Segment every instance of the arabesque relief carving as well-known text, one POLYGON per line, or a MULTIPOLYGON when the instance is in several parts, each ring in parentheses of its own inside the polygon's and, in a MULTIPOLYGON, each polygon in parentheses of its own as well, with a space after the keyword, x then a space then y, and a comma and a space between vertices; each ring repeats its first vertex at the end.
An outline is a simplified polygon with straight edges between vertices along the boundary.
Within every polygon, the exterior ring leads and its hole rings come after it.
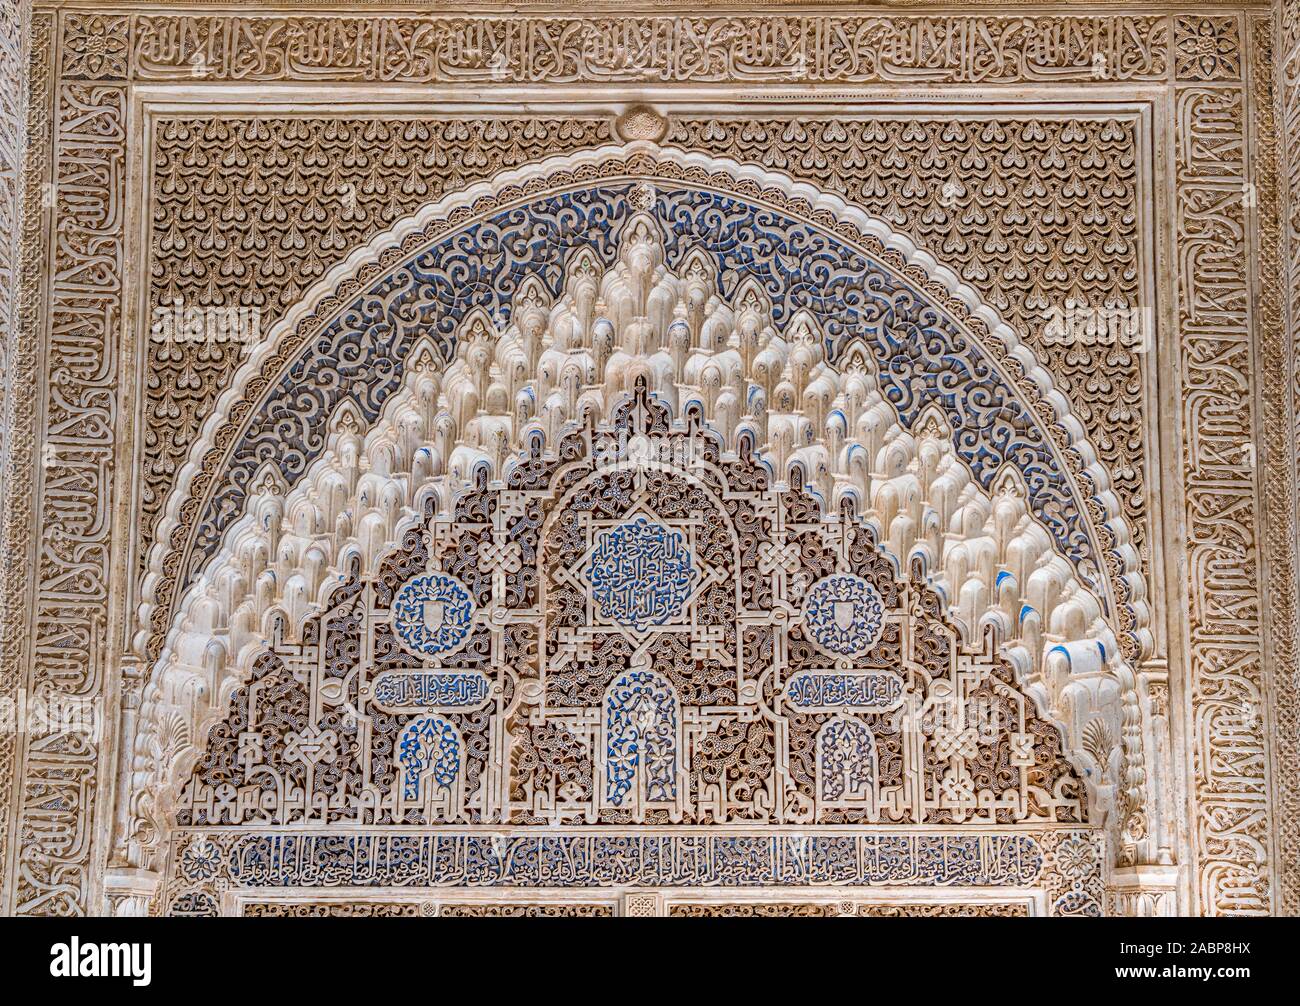
MULTIPOLYGON (((867 14, 394 15, 38 10, 31 15, 21 233, 3 302, 4 415, 0 695, 66 696, 97 712, 95 731, 0 737, 5 909, 16 913, 327 914, 1253 914, 1295 912, 1295 523, 1297 15, 1285 2, 1277 22, 1262 12, 867 14), (861 307, 835 242, 847 242, 934 310, 933 341, 910 357, 886 318, 908 317, 891 286, 884 313, 840 317, 861 307), (436 243, 510 237, 508 215, 549 193, 546 245, 509 244, 510 273, 477 248, 436 243), (600 447, 622 434, 690 448, 630 475, 601 475, 600 447), (400 258, 425 254, 411 286, 464 257, 391 321, 399 339, 380 335, 400 258), (892 896, 903 872, 934 858, 922 821, 951 833, 928 900, 892 896), (315 86, 302 112, 252 113, 237 95, 307 81, 315 86), (493 95, 582 83, 591 99, 525 114, 493 95), (222 338, 190 337, 194 311, 237 312, 222 338), (477 103, 450 113, 410 96, 415 83, 477 103), (364 373, 307 364, 313 344, 338 361, 366 352, 364 373), (677 500, 696 500, 742 545, 728 546, 677 500), (373 895, 320 897, 321 870, 373 895), (1034 899, 966 896, 970 886, 1033 889, 1034 899), (873 246, 846 225, 851 212, 881 224, 873 246), (774 829, 753 846, 727 825, 744 820, 774 829), (333 102, 348 86, 366 87, 366 111, 333 102), (564 181, 536 166, 567 156, 579 167, 564 181), (724 110, 671 87, 717 87, 724 110), (724 585, 744 576, 768 592, 732 598, 724 585), (643 858, 620 874, 619 833, 643 858), (400 820, 423 830, 400 842, 383 831, 400 820), (774 889, 760 900, 727 895, 745 884, 774 889), (274 862, 276 894, 253 891, 274 862)), ((9 136, 0 130, 0 213, 20 200, 9 136)), ((23 114, 3 86, 6 130, 23 114)))
MULTIPOLYGON (((195 76, 223 80, 278 80, 297 76, 340 80, 457 83, 681 82, 806 80, 819 83, 1049 81, 1097 79, 1099 67, 1118 80, 1163 80, 1168 70, 1169 27, 1161 16, 928 17, 778 16, 618 17, 586 20, 567 17, 227 17, 142 14, 89 26, 114 51, 129 34, 132 75, 138 79, 170 80, 195 76)), ((71 76, 100 76, 110 64, 101 59, 100 72, 74 63, 71 76)))
MULTIPOLYGON (((1077 758, 1092 759, 1090 797, 1119 824, 1144 817, 1140 711, 1087 545, 1046 499, 1059 491, 1036 460, 1033 429, 1013 421, 1001 435, 974 432, 938 377, 911 377, 910 400, 885 390, 901 360, 890 347, 924 324, 930 341, 955 340, 942 369, 962 369, 981 352, 906 305, 933 296, 837 267, 837 242, 770 215, 759 224, 743 201, 663 179, 619 182, 608 181, 523 205, 468 226, 473 245, 513 247, 512 226, 535 236, 556 221, 602 221, 603 239, 571 248, 550 268, 499 275, 499 294, 403 349, 403 388, 384 397, 379 425, 366 418, 364 400, 338 399, 325 439, 302 474, 283 462, 256 468, 241 517, 182 605, 187 614, 145 696, 136 764, 139 863, 154 866, 167 819, 184 826, 495 822, 520 825, 794 823, 1083 823, 1088 816, 1081 779, 1029 767, 1062 744, 1055 727, 1032 726, 1035 707, 1055 709, 1077 758), (923 664, 922 650, 860 662, 946 608, 963 628, 924 644, 926 651, 1009 654, 998 680, 1036 692, 1010 706, 980 690, 991 669, 939 687, 958 702, 957 727, 885 667, 923 664), (741 283, 726 276, 763 227, 773 227, 810 251, 801 267, 741 283), (229 695, 230 665, 252 659, 254 685, 229 699, 235 720, 208 733, 224 699, 182 729, 197 679, 216 681, 213 697, 229 695), (327 652, 369 663, 376 668, 333 685, 295 684, 327 652), (735 502, 773 477, 800 488, 799 518, 776 497, 737 514, 735 502), (741 528, 775 527, 781 539, 734 546, 699 535, 724 520, 741 528), (949 767, 929 783, 906 738, 918 732, 944 737, 930 755, 949 767), (300 626, 346 568, 346 605, 314 628, 300 626), (376 721, 355 738, 343 721, 301 719, 322 701, 376 721), (870 540, 893 557, 868 579, 846 557, 870 540), (843 301, 790 299, 805 274, 842 291, 843 301), (909 603, 887 569, 916 571, 935 592, 909 603), (565 505, 598 520, 577 543, 544 530, 569 527, 565 505), (806 654, 777 634, 741 630, 797 618, 806 654), (601 464, 648 451, 652 473, 601 464), (691 458, 724 468, 694 490, 691 458), (559 547, 562 572, 524 571, 559 547), (356 622, 357 642, 336 641, 326 626, 356 622), (954 758, 1004 765, 994 781, 954 758), (621 517, 595 500, 644 499, 621 517), (751 577, 758 601, 726 599, 751 577), (1007 752, 979 755, 1007 729, 1007 752), (289 648, 258 656, 267 633, 289 648), (694 212, 710 223, 708 235, 685 225, 694 212), (819 552, 798 541, 831 534, 819 552), (859 544, 848 514, 866 518, 859 544), (288 749, 274 739, 293 722, 288 749), (1028 788, 1006 789, 1017 770, 1028 788)), ((1052 902, 1058 912, 1100 911, 1096 899, 1068 886, 1052 902)), ((363 304, 412 288, 400 271, 363 294, 363 304)), ((184 884, 167 901, 185 914, 204 891, 184 884)), ((432 253, 411 259, 417 271, 444 260, 436 229, 432 253)), ((1110 496, 1116 546, 1126 542, 1118 503, 1110 496)), ((571 165, 618 163, 577 154, 571 165)), ((1064 417, 1061 437, 1084 435, 1064 417)))

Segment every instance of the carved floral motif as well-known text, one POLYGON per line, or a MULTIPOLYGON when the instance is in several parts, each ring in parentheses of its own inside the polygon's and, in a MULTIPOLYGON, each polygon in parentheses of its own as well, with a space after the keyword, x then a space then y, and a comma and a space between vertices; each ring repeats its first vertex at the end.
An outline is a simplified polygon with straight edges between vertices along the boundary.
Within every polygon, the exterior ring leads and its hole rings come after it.
POLYGON ((1239 80, 1241 76, 1241 56, 1239 32, 1239 19, 1234 15, 1221 16, 1206 15, 1202 16, 1177 16, 1174 21, 1174 49, 1175 73, 1178 80, 1196 81, 1239 80))
POLYGON ((102 79, 122 79, 128 76, 129 48, 127 35, 129 18, 124 15, 113 15, 69 13, 63 23, 63 74, 69 78, 102 79))
MULTIPOLYGON (((1296 270, 1297 226, 1278 200, 1296 206, 1296 16, 1289 3, 1281 27, 1281 180, 1259 168, 1246 136, 1268 151, 1279 126, 1266 111, 1273 65, 1271 21, 1234 15, 647 17, 606 19, 170 15, 69 12, 35 15, 24 250, 27 263, 50 261, 41 211, 50 211, 55 259, 46 316, 40 270, 24 268, 19 306, 26 331, 45 333, 42 347, 19 345, 6 362, 4 539, 8 569, 4 614, 4 680, 102 698, 110 659, 108 532, 118 434, 139 404, 122 402, 118 363, 141 348, 119 344, 125 310, 124 241, 127 81, 321 80, 465 82, 702 80, 846 85, 857 82, 1070 84, 1120 80, 1169 85, 1176 115, 1169 153, 1177 171, 1173 222, 1180 378, 1189 578, 1190 668, 1169 667, 1170 715, 1191 717, 1196 911, 1233 913, 1295 908, 1294 870, 1270 890, 1270 794, 1282 834, 1298 814, 1292 772, 1264 777, 1264 724, 1273 715, 1285 735, 1297 708, 1284 664, 1294 660, 1294 586, 1279 580, 1267 601, 1271 651, 1261 647, 1260 563, 1293 562, 1294 495, 1280 491, 1275 467, 1294 464, 1294 351, 1296 306, 1265 299, 1253 316, 1254 283, 1296 270), (18 621, 29 543, 37 539, 35 621, 18 621), (50 413, 43 455, 28 430, 27 402, 50 413), (1256 479, 1265 483, 1267 538, 1256 528, 1256 479), (1258 375, 1247 349, 1257 328, 1264 334, 1258 375), (29 511, 34 477, 46 487, 42 512, 29 511), (33 369, 42 353, 51 362, 43 379, 33 369)), ((1087 118, 1039 122, 1049 138, 1007 134, 1026 120, 1001 111, 978 119, 874 118, 885 132, 812 116, 796 130, 771 116, 680 119, 665 143, 728 147, 740 161, 782 159, 790 173, 881 208, 882 215, 956 270, 1024 336, 1067 394, 1112 473, 1145 568, 1164 563, 1145 518, 1147 417, 1137 354, 1063 351, 1035 321, 1036 303, 1072 293, 1052 265, 1068 260, 1087 297, 1109 289, 1134 304, 1145 251, 1134 159, 1145 137, 1128 118, 1093 135, 1087 118), (1014 203, 1055 206, 1044 218, 1005 216, 1014 203), (1053 189, 1072 176, 1085 191, 1053 189)), ((471 120, 472 139, 327 118, 281 120, 278 137, 259 137, 262 119, 159 120, 151 284, 207 305, 242 304, 262 290, 270 322, 350 249, 447 189, 553 152, 607 142, 609 116, 510 120, 498 145, 490 121, 471 120), (347 164, 337 182, 310 177, 315 149, 371 126, 361 148, 387 150, 383 166, 347 164), (357 194, 357 219, 338 211, 313 224, 326 186, 357 194), (439 146, 467 150, 463 159, 423 162, 439 146), (290 226, 264 210, 275 190, 290 226), (246 155, 225 163, 211 153, 219 147, 246 155), (182 262, 198 265, 203 280, 187 279, 182 262), (186 191, 168 204, 167 178, 186 191), (206 183, 232 179, 220 199, 206 183)), ((15 793, 16 883, 5 905, 19 912, 91 912, 91 821, 104 782, 98 741, 61 744, 21 737, 22 752, 0 739, 0 774, 15 793)), ((149 348, 142 499, 144 540, 203 417, 238 363, 242 347, 149 348)), ((1093 912, 1100 903, 1098 860, 1061 831, 1040 840, 1056 913, 1093 912)), ((218 884, 240 876, 223 838, 208 846, 176 834, 195 879, 168 904, 176 914, 216 914, 218 884)), ((295 733, 293 771, 333 772, 323 734, 295 733)), ((520 589, 518 560, 504 543, 482 543, 491 568, 520 589)), ((138 668, 127 664, 109 736, 133 715, 138 668)), ((1117 747, 1108 729, 1090 729, 1086 749, 1104 755, 1117 747)), ((172 755, 188 741, 164 730, 149 758, 172 755)), ((1150 703, 1163 711, 1164 689, 1152 689, 1150 703)))

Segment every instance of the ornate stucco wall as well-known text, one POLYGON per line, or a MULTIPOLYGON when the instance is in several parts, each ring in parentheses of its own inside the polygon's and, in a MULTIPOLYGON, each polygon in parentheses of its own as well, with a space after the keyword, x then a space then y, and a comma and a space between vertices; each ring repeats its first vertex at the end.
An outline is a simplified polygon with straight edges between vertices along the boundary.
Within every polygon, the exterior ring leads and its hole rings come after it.
MULTIPOLYGON (((1293 381, 1285 391, 1275 391, 1274 422, 1280 424, 1276 438, 1279 458, 1287 455, 1280 441, 1287 439, 1292 450, 1299 441, 1300 425, 1295 425, 1289 438, 1280 431, 1287 422, 1300 423, 1300 402, 1294 385, 1300 318, 1298 303, 1300 284, 1300 24, 1300 10, 1294 2, 1279 4, 1279 56, 1276 67, 1280 186, 1276 239, 1280 255, 1280 310, 1284 322, 1279 353, 1293 381)), ((1300 523, 1294 519, 1300 470, 1287 475, 1280 465, 1270 481, 1269 511, 1276 514, 1276 563, 1282 570, 1278 583, 1284 598, 1278 618, 1281 639, 1274 678, 1281 681, 1271 735, 1276 767, 1275 800, 1279 841, 1281 896, 1288 913, 1295 914, 1300 883, 1300 794, 1295 785, 1300 776, 1300 712, 1297 708, 1294 608, 1287 608, 1286 591, 1295 587, 1287 565, 1288 556, 1300 558, 1300 550, 1293 545, 1300 523)))
MULTIPOLYGON (((1 211, 4 215, 4 233, 8 236, 4 244, 0 310, 0 371, 9 374, 14 347, 14 294, 17 288, 15 265, 17 258, 17 240, 13 236, 18 229, 19 208, 23 74, 21 69, 22 51, 22 27, 18 5, 7 5, 3 10, 3 24, 0 28, 0 64, 3 68, 3 114, 0 125, 4 132, 3 164, 0 169, 4 192, 1 211)), ((10 484, 9 468, 10 446, 8 409, 11 401, 8 391, 9 378, 0 379, 0 419, 4 423, 0 435, 0 514, 8 514, 6 487, 10 484)), ((9 766, 8 774, 12 779, 13 743, 12 735, 4 740, 3 763, 9 766)), ((8 796, 6 792, 3 814, 7 826, 8 796)), ((6 694, 12 689, 6 681, 6 694)))
MULTIPOLYGON (((16 914, 217 909, 255 914, 353 912, 920 912, 979 911, 1259 914, 1296 913, 1296 341, 1300 106, 1294 5, 1176 5, 1139 13, 1074 4, 1022 15, 810 4, 787 11, 574 13, 541 1, 509 14, 325 8, 314 13, 67 3, 4 7, 0 195, 13 221, 2 256, 5 394, 1 670, 8 695, 72 697, 95 716, 95 731, 6 733, 0 744, 4 793, 4 905, 16 914), (310 894, 312 869, 279 875, 273 898, 250 895, 237 830, 260 816, 219 810, 218 739, 247 713, 249 683, 316 659, 303 629, 333 604, 321 585, 347 576, 347 556, 362 556, 357 590, 421 512, 415 448, 438 455, 427 484, 445 509, 479 469, 501 480, 535 422, 554 446, 568 422, 614 423, 618 384, 641 364, 604 370, 618 352, 664 374, 620 329, 585 390, 569 400, 539 354, 571 338, 548 321, 520 374, 502 349, 534 267, 546 311, 580 313, 572 265, 514 237, 451 281, 430 351, 436 391, 428 424, 402 427, 395 402, 420 399, 406 352, 381 350, 358 369, 312 367, 370 349, 329 335, 332 317, 361 317, 403 259, 490 224, 498 202, 542 233, 564 234, 566 212, 592 233, 609 220, 590 263, 607 309, 621 283, 689 292, 690 240, 708 241, 680 187, 688 182, 765 222, 736 241, 768 250, 766 266, 729 247, 700 262, 728 320, 747 317, 730 272, 763 267, 780 274, 754 324, 791 346, 802 304, 821 356, 781 358, 791 377, 743 364, 733 378, 766 397, 730 403, 703 372, 647 385, 685 415, 693 403, 731 453, 750 435, 777 483, 796 465, 828 513, 845 500, 909 581, 914 540, 896 529, 888 471, 857 472, 826 429, 781 424, 854 397, 855 366, 876 383, 904 444, 935 443, 971 470, 962 505, 1004 489, 1042 534, 1041 566, 1060 558, 1068 597, 1043 637, 1023 628, 1022 603, 996 597, 1015 561, 1000 552, 994 585, 962 558, 980 533, 952 525, 919 577, 972 654, 1001 602, 1017 615, 996 639, 1032 706, 1055 723, 1085 795, 1080 819, 1007 815, 973 842, 1027 842, 1045 866, 1014 883, 970 877, 937 897, 871 872, 795 884, 777 848, 767 895, 698 895, 717 878, 590 881, 586 894, 499 895, 431 873, 327 902, 310 894), (837 319, 781 292, 825 287, 833 305, 857 294, 832 271, 791 278, 810 245, 814 241, 879 241, 857 275, 903 275, 989 354, 951 379, 962 390, 995 371, 1009 401, 1033 402, 1007 439, 959 430, 986 400, 944 416, 905 406, 918 377, 893 379, 889 357, 856 356, 837 319), (304 532, 284 508, 256 536, 253 504, 354 478, 338 455, 350 436, 371 474, 400 474, 336 505, 311 498, 329 520, 304 532), (624 203, 650 214, 649 274, 624 254, 624 203), (1131 338, 1079 337, 1077 309, 1123 314, 1131 338), (188 312, 237 312, 216 337, 176 338, 188 312), (456 283, 483 292, 484 357, 456 283), (381 497, 397 508, 365 548, 361 514, 381 497), (276 568, 273 586, 234 570, 260 548, 276 568), (1041 423, 1044 465, 1010 462, 1041 423), (559 196, 588 184, 577 210, 559 196)), ((795 819, 762 801, 716 804, 816 848, 835 827, 861 824, 856 857, 870 860, 880 820, 795 819)), ((414 855, 473 860, 479 832, 451 829, 414 855)), ((653 842, 726 842, 674 794, 666 814, 706 830, 681 839, 665 821, 653 842)), ((503 776, 501 841, 530 842, 503 776)), ((792 593, 762 612, 809 604, 774 560, 761 568, 792 593)), ((444 821, 487 828, 489 806, 468 801, 444 821)), ((334 701, 325 681, 302 693, 311 717, 334 701)), ((310 809, 277 841, 312 843, 310 809)), ((693 621, 696 660, 724 645, 693 621)), ((517 726, 503 706, 488 749, 517 726)), ((503 579, 478 598, 485 609, 509 593, 503 579)), ((310 856, 287 846, 270 856, 310 866, 310 856)), ((889 821, 909 822, 903 797, 893 796, 889 821)), ((698 329, 684 353, 714 352, 698 329)), ((670 344, 668 317, 645 344, 670 344)), ((577 831, 565 856, 591 855, 577 831)), ((586 823, 606 823, 592 794, 586 823)))

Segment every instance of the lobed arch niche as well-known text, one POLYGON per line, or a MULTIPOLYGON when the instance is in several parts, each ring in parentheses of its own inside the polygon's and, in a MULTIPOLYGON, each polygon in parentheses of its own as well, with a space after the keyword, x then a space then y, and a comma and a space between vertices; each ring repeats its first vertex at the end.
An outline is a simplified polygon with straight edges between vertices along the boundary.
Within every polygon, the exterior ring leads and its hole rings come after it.
POLYGON ((1037 862, 1053 911, 1101 910, 1095 889, 1048 871, 1062 843, 1082 843, 1101 864, 1130 861, 1152 843, 1157 789, 1133 667, 1151 648, 1145 585, 1108 477, 1046 370, 955 275, 857 207, 764 168, 636 142, 537 163, 439 201, 353 254, 259 345, 211 419, 167 507, 145 588, 136 645, 149 670, 116 843, 119 863, 166 877, 154 907, 206 912, 208 861, 233 884, 263 869, 269 843, 324 841, 339 824, 428 827, 430 842, 464 841, 456 855, 505 863, 529 828, 714 828, 725 843, 728 825, 947 827, 953 842, 1011 841, 1019 858, 997 884, 1037 862), (716 520, 678 511, 691 494, 708 494, 716 520), (631 547, 643 558, 601 572, 596 557, 631 547), (455 826, 500 826, 491 846, 455 826), (708 538, 726 524, 729 544, 710 560, 708 538), (976 723, 974 695, 997 715, 976 723), (738 763, 734 750, 750 749, 760 769, 738 763))

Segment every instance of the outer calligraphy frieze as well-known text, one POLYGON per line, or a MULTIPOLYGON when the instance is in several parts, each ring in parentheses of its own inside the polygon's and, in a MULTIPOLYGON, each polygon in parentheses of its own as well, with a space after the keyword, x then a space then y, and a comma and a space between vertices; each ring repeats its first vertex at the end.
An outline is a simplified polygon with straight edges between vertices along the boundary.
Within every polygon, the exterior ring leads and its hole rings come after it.
MULTIPOLYGON (((1251 278, 1245 253, 1253 189, 1248 187, 1245 88, 1178 87, 1175 100, 1178 237, 1185 254, 1177 277, 1179 326, 1183 361, 1182 384, 1190 647, 1186 697, 1190 732, 1200 744, 1194 763, 1193 821, 1199 865, 1196 882, 1200 912, 1268 913, 1274 905, 1269 854, 1257 851, 1271 844, 1265 725, 1267 703, 1260 575, 1260 547, 1255 486, 1257 423, 1251 342, 1251 278)), ((1268 49, 1256 50, 1258 58, 1268 59, 1268 49)))
POLYGON ((294 16, 130 15, 130 20, 73 14, 69 21, 85 40, 63 65, 65 75, 96 79, 124 72, 123 44, 130 44, 130 72, 137 80, 303 80, 471 84, 603 82, 650 82, 973 83, 1019 81, 1164 80, 1169 62, 1169 25, 1164 16, 782 16, 506 17, 386 16, 382 17, 294 16))

